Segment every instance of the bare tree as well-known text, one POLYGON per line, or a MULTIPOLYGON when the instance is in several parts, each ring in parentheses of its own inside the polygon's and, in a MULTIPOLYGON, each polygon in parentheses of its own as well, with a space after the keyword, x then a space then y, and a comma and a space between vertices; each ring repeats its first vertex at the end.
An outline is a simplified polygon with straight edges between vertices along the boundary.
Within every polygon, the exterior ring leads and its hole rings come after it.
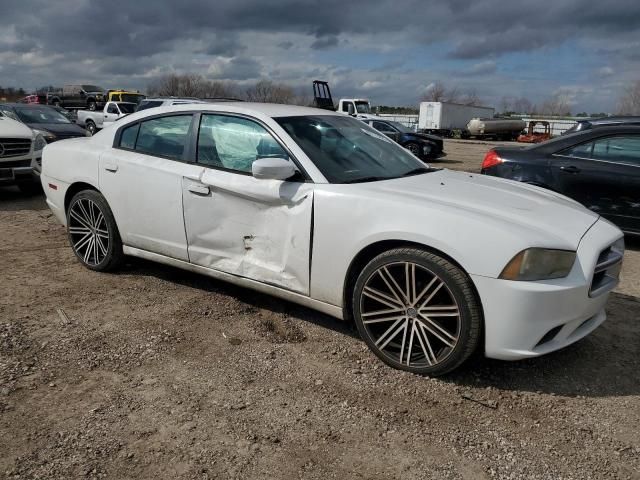
POLYGON ((529 114, 533 113, 537 109, 531 101, 524 97, 520 97, 513 100, 512 106, 512 110, 516 113, 521 114, 529 114))
POLYGON ((640 115, 640 79, 625 89, 618 102, 618 113, 622 115, 640 115))
POLYGON ((297 96, 293 88, 288 85, 279 83, 275 83, 269 80, 262 80, 253 86, 246 89, 245 94, 246 100, 254 102, 270 103, 293 104, 297 96))
POLYGON ((556 94, 546 100, 540 105, 538 113, 545 115, 560 116, 569 116, 571 112, 571 105, 569 96, 565 94, 556 94))
POLYGON ((208 80, 201 75, 195 74, 170 74, 162 77, 149 85, 147 90, 149 95, 192 97, 202 98, 223 97, 233 97, 237 96, 236 89, 231 85, 225 82, 208 80))
POLYGON ((446 87, 440 82, 435 82, 430 85, 422 96, 420 100, 424 101, 441 102, 448 101, 448 91, 446 87))
POLYGON ((462 95, 460 102, 465 105, 472 106, 481 106, 482 102, 480 98, 475 89, 470 89, 462 95))
POLYGON ((421 98, 421 101, 460 103, 466 105, 478 106, 482 104, 482 102, 478 95, 476 90, 472 89, 465 91, 456 86, 447 87, 441 82, 437 81, 429 86, 421 98))

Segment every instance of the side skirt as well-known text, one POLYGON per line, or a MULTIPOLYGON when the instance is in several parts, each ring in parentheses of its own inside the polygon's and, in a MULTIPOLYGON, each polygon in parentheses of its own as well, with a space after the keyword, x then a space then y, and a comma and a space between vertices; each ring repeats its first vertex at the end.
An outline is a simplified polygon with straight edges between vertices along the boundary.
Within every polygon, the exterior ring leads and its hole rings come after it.
POLYGON ((323 302, 313 299, 309 297, 277 287, 246 278, 234 275, 171 258, 163 255, 131 247, 124 245, 123 250, 124 254, 137 257, 186 270, 201 274, 236 285, 248 288, 286 300, 321 312, 341 320, 344 320, 342 308, 323 302))

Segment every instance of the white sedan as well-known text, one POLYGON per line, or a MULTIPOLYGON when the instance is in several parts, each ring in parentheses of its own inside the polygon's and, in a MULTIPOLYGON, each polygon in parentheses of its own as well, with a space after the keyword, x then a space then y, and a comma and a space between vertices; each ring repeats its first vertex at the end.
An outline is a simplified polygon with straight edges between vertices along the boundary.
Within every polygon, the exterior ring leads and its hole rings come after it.
POLYGON ((436 376, 457 368, 479 347, 487 357, 511 360, 542 355, 570 344, 590 333, 604 321, 607 296, 617 284, 624 248, 621 230, 570 199, 536 187, 474 174, 429 168, 404 149, 359 120, 325 110, 270 104, 227 103, 182 105, 152 109, 131 115, 91 137, 49 144, 44 151, 42 181, 50 208, 67 228, 72 249, 84 266, 97 271, 114 270, 127 254, 186 269, 294 301, 341 319, 353 319, 363 339, 377 356, 392 367, 436 376))

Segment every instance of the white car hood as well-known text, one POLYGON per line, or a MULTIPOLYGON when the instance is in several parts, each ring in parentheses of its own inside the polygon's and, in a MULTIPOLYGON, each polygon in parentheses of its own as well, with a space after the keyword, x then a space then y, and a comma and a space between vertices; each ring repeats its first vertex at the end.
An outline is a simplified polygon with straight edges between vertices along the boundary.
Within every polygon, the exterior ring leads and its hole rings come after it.
POLYGON ((26 138, 31 139, 33 135, 32 130, 24 124, 12 119, 5 116, 0 116, 0 138, 26 138))
POLYGON ((441 171, 386 181, 363 184, 375 189, 380 193, 386 192, 397 199, 402 197, 405 202, 418 202, 424 205, 438 205, 465 210, 474 214, 476 218, 486 217, 531 230, 548 237, 555 235, 576 249, 585 232, 596 222, 599 216, 573 200, 548 190, 514 181, 499 179, 478 174, 441 170, 441 171))

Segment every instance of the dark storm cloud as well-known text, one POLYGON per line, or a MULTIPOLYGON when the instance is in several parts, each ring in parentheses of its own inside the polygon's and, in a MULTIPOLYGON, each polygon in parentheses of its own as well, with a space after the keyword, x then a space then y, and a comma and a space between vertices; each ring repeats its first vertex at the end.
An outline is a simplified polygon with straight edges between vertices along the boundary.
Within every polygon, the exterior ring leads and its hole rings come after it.
POLYGON ((366 1, 325 0, 321 2, 300 0, 216 0, 187 0, 179 2, 168 0, 136 0, 47 2, 40 0, 5 0, 0 24, 13 27, 22 44, 21 48, 38 46, 48 52, 83 52, 89 54, 147 56, 172 48, 181 41, 212 36, 218 40, 208 46, 207 52, 217 55, 232 55, 242 48, 234 38, 225 38, 225 32, 257 31, 262 32, 293 32, 313 35, 312 48, 326 48, 338 45, 337 34, 379 34, 382 43, 384 33, 403 33, 408 41, 427 43, 442 41, 455 45, 450 54, 458 58, 476 58, 541 47, 574 37, 578 33, 604 37, 622 32, 637 30, 640 16, 640 2, 629 0, 612 0, 605 2, 586 2, 582 0, 565 0, 542 5, 536 2, 505 2, 501 0, 452 1, 444 2, 409 0, 399 4, 396 0, 366 1))
POLYGON ((329 36, 324 36, 316 39, 310 46, 313 50, 314 49, 318 50, 331 48, 336 47, 339 43, 338 37, 334 35, 327 35, 329 36))
POLYGON ((504 63, 513 55, 578 43, 602 60, 593 67, 599 78, 613 77, 610 72, 633 72, 640 61, 638 34, 640 18, 640 1, 634 0, 532 2, 523 0, 349 0, 215 0, 110 0, 0 0, 0 83, 30 86, 71 81, 124 84, 142 88, 151 80, 167 72, 191 72, 222 79, 254 81, 263 76, 295 84, 305 84, 311 77, 331 79, 337 90, 355 94, 359 87, 368 95, 415 101, 421 90, 444 73, 454 75, 459 83, 483 78, 486 86, 503 95, 503 86, 526 91, 527 85, 514 86, 513 79, 499 80, 501 73, 512 72, 504 63), (418 58, 423 52, 428 61, 418 58))

